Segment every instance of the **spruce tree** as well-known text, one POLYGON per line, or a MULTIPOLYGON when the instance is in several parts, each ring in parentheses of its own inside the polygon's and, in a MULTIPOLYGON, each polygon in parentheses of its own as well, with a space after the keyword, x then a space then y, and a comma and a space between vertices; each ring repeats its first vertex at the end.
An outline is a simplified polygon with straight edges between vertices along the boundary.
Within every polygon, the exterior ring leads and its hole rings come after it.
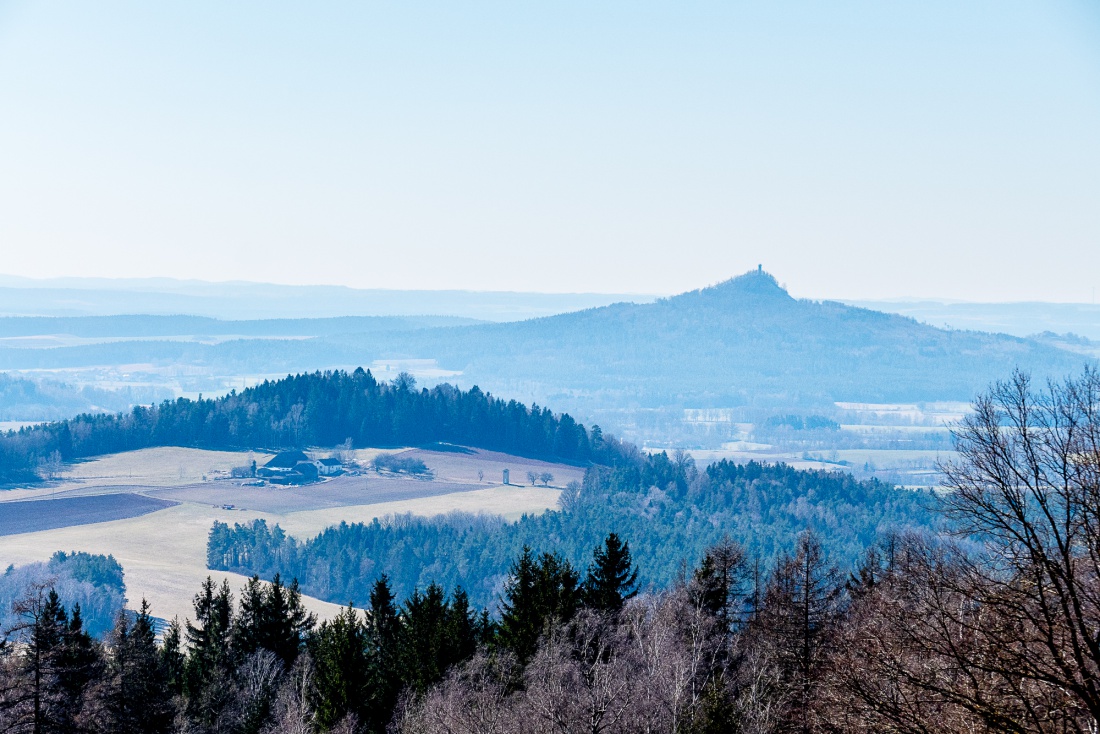
POLYGON ((707 550, 698 568, 694 571, 690 591, 694 603, 718 619, 724 630, 729 631, 739 620, 738 610, 744 608, 744 598, 741 593, 745 575, 745 562, 744 553, 740 546, 727 540, 707 550))
POLYGON ((423 593, 414 589, 413 594, 404 602, 402 610, 402 624, 399 647, 402 673, 406 684, 419 694, 424 693, 430 685, 442 679, 447 663, 449 641, 446 637, 448 610, 443 590, 439 585, 431 583, 423 593))
POLYGON ((501 617, 499 635, 500 644, 513 652, 522 664, 526 663, 535 652, 539 636, 542 632, 543 617, 538 602, 536 590, 537 580, 537 567, 530 547, 524 546, 520 557, 514 561, 506 584, 501 606, 501 617))
POLYGON ((154 627, 148 604, 144 600, 131 626, 127 613, 120 614, 111 637, 111 653, 100 689, 102 714, 96 723, 96 730, 116 734, 165 734, 171 731, 174 712, 163 658, 156 648, 154 627))
POLYGON ((22 659, 18 668, 19 679, 13 693, 12 707, 19 713, 16 728, 23 727, 38 734, 63 730, 65 722, 65 702, 59 687, 60 659, 68 624, 67 614, 55 590, 50 588, 48 593, 41 587, 35 587, 26 597, 15 604, 14 611, 22 619, 15 631, 18 639, 22 639, 22 659))
POLYGON ((243 590, 237 614, 234 620, 233 646, 239 660, 261 649, 270 651, 278 657, 285 670, 289 670, 297 658, 304 641, 304 637, 315 625, 316 617, 304 608, 296 579, 289 587, 283 585, 279 574, 275 574, 271 584, 265 584, 256 575, 250 579, 243 590))
POLYGON ((293 579, 289 586, 283 585, 279 574, 276 573, 267 589, 266 600, 267 604, 266 625, 262 639, 262 647, 275 653, 288 671, 294 664, 302 648, 305 637, 316 623, 316 616, 305 609, 297 580, 293 579))
POLYGON ((190 717, 204 726, 211 726, 220 719, 227 708, 236 703, 232 698, 232 679, 235 666, 231 646, 233 615, 232 597, 227 580, 218 585, 208 576, 194 600, 196 623, 186 622, 186 635, 189 647, 184 666, 184 688, 187 699, 187 710, 190 717))
POLYGON ((182 649, 183 629, 177 617, 172 621, 164 632, 159 653, 160 664, 164 672, 167 687, 170 695, 180 695, 184 692, 185 664, 186 659, 182 649))
POLYGON ((369 670, 367 654, 367 633, 360 614, 350 604, 335 617, 322 623, 310 637, 308 645, 313 664, 313 704, 320 727, 327 732, 350 713, 366 723, 369 719, 366 703, 368 698, 367 686, 369 670))
POLYGON ((478 618, 476 612, 471 608, 468 596, 463 589, 459 588, 453 592, 449 605, 447 604, 444 625, 444 635, 445 646, 443 658, 445 669, 471 658, 483 640, 478 618))
POLYGON ((38 584, 29 590, 27 595, 12 606, 20 622, 10 631, 18 645, 14 651, 17 656, 13 681, 8 683, 3 704, 16 712, 14 721, 4 721, 7 730, 23 730, 44 734, 74 731, 89 683, 98 675, 101 663, 98 644, 85 632, 79 606, 75 606, 70 618, 55 589, 38 584))
POLYGON ((367 703, 367 715, 364 720, 370 732, 385 732, 397 702, 405 675, 401 667, 400 653, 401 623, 387 574, 382 574, 373 586, 370 596, 371 607, 366 626, 368 661, 367 688, 369 697, 367 703))
POLYGON ((219 586, 208 575, 193 603, 196 616, 195 623, 186 621, 186 635, 189 648, 185 665, 185 684, 189 695, 193 695, 200 691, 217 669, 231 667, 230 647, 233 618, 232 595, 226 580, 219 586))
POLYGON ((600 611, 616 613, 622 609, 626 601, 634 597, 637 593, 636 584, 638 572, 633 566, 628 543, 621 541, 616 533, 609 533, 603 546, 595 548, 593 562, 588 571, 584 586, 584 602, 588 608, 600 611))
POLYGON ((568 562, 555 555, 545 553, 536 561, 529 547, 525 546, 521 555, 513 564, 505 587, 499 634, 500 644, 513 652, 523 665, 530 659, 536 650, 540 636, 545 633, 551 620, 570 621, 580 604, 579 577, 568 562))
POLYGON ((75 729, 75 719, 80 709, 84 692, 87 687, 99 674, 101 665, 101 657, 98 643, 84 630, 80 604, 75 604, 67 624, 63 624, 62 640, 58 652, 58 667, 57 684, 62 695, 64 703, 59 722, 64 730, 75 729))
POLYGON ((268 625, 268 612, 264 586, 258 575, 253 575, 242 589, 236 615, 233 621, 233 630, 232 639, 236 656, 242 659, 263 647, 265 632, 268 625))

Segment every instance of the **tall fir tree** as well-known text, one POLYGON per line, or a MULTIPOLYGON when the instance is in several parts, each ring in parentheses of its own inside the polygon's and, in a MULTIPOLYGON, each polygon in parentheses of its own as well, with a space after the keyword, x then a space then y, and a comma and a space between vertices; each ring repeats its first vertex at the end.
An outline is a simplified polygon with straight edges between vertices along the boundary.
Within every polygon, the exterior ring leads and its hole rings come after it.
POLYGON ((446 598, 441 587, 433 583, 422 593, 417 589, 403 604, 401 616, 403 622, 399 639, 400 665, 405 683, 420 695, 431 685, 440 680, 447 667, 449 652, 446 636, 448 611, 446 598))
POLYGON ((37 585, 13 605, 13 611, 20 620, 11 632, 17 642, 15 676, 4 702, 14 714, 14 720, 6 723, 10 730, 50 734, 75 731, 87 686, 98 674, 101 660, 98 646, 84 630, 79 607, 75 605, 71 619, 55 589, 37 585))
POLYGON ((305 610, 296 579, 290 586, 284 586, 278 573, 269 584, 260 581, 259 576, 253 576, 242 591, 238 611, 233 622, 233 646, 238 657, 244 657, 261 649, 270 651, 278 657, 286 671, 294 664, 304 643, 304 638, 316 623, 316 616, 305 610))
POLYGON ((159 651, 160 664, 164 672, 166 683, 169 693, 173 696, 181 696, 184 691, 186 669, 185 667, 186 659, 183 649, 183 629, 177 617, 168 626, 164 631, 162 638, 162 644, 159 651))
POLYGON ((172 728, 174 713, 164 659, 157 648, 153 621, 147 602, 143 599, 140 610, 131 622, 126 612, 120 614, 110 638, 111 650, 104 675, 97 691, 99 700, 98 713, 90 728, 104 734, 167 734, 172 728))
POLYGON ((694 571, 690 591, 694 603, 718 619, 724 630, 728 632, 739 622, 743 621, 741 615, 747 603, 743 590, 746 573, 745 555, 740 546, 726 539, 721 543, 707 550, 698 568, 694 571))
POLYGON ((219 586, 208 576, 194 600, 195 623, 188 621, 185 626, 188 649, 184 666, 184 689, 187 701, 187 711, 191 719, 206 727, 218 726, 226 716, 226 712, 237 703, 233 697, 232 682, 235 665, 232 643, 233 617, 232 595, 227 580, 219 586))
POLYGON ((401 667, 400 649, 402 625, 387 575, 382 573, 373 586, 370 595, 370 609, 366 625, 368 664, 367 684, 368 688, 367 713, 365 723, 369 731, 381 734, 386 731, 401 690, 404 677, 401 667))
POLYGON ((536 560, 530 548, 525 546, 520 556, 512 565, 502 601, 499 639, 500 645, 511 651, 523 665, 530 659, 536 650, 540 636, 546 632, 550 623, 556 620, 566 622, 572 618, 581 602, 581 592, 578 575, 569 563, 558 556, 546 553, 536 560))
POLYGON ((638 571, 633 565, 628 543, 621 540, 616 533, 609 533, 602 547, 594 549, 593 562, 588 571, 584 586, 584 602, 588 608, 604 612, 619 613, 626 602, 637 594, 636 586, 638 571))
POLYGON ((350 604, 336 616, 322 623, 309 638, 308 646, 313 664, 312 704, 320 727, 327 732, 350 714, 365 723, 370 719, 367 704, 370 695, 367 687, 369 670, 367 651, 367 631, 361 614, 350 604))

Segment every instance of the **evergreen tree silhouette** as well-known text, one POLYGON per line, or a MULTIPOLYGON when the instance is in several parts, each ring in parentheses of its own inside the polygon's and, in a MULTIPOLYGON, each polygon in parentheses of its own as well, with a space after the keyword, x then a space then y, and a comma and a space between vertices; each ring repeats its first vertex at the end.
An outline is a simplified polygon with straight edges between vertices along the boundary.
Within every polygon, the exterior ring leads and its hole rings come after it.
POLYGON ((616 613, 622 609, 626 601, 634 597, 637 593, 636 585, 638 573, 632 562, 628 543, 621 541, 616 533, 609 533, 602 547, 595 548, 593 562, 588 571, 584 586, 584 602, 587 607, 595 610, 616 613))

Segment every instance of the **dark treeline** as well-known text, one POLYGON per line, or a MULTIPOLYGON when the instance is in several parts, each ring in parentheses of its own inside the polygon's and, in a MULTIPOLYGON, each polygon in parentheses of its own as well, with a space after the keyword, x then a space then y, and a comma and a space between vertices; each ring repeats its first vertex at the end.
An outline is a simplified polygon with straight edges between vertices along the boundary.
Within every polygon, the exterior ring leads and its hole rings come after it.
POLYGON ((223 449, 335 446, 350 438, 356 446, 419 445, 432 442, 449 442, 535 458, 579 462, 616 463, 622 450, 616 440, 603 436, 597 425, 589 431, 567 414, 555 415, 548 409, 497 399, 475 387, 465 392, 447 384, 417 391, 414 378, 404 373, 391 383, 377 381, 369 371, 358 369, 351 373, 339 371, 290 376, 217 399, 190 400, 182 398, 116 415, 80 415, 74 419, 26 428, 0 436, 0 482, 34 481, 40 464, 53 458, 64 461, 129 450, 168 445, 223 449))
POLYGON ((303 542, 262 521, 233 525, 215 523, 208 541, 208 567, 268 577, 276 573, 298 578, 306 593, 335 603, 364 602, 374 578, 387 573, 397 594, 405 595, 432 582, 466 589, 475 605, 491 607, 498 595, 510 564, 525 546, 554 549, 566 560, 579 565, 610 530, 630 538, 639 565, 642 588, 665 588, 677 579, 685 559, 700 558, 706 548, 730 537, 751 556, 767 564, 792 545, 801 531, 811 528, 821 536, 827 551, 839 563, 850 566, 884 531, 933 527, 937 521, 927 507, 933 499, 929 493, 897 489, 874 481, 857 481, 847 473, 797 470, 785 465, 716 463, 699 472, 689 455, 634 455, 613 468, 592 466, 583 483, 564 490, 561 510, 527 516, 513 523, 490 517, 454 516, 433 519, 406 516, 330 528, 303 542))

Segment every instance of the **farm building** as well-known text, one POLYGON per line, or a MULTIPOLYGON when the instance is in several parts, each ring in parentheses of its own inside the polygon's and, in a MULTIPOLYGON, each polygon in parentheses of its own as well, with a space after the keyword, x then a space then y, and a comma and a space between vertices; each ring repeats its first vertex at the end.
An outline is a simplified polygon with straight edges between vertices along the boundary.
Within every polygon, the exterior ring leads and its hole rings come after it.
POLYGON ((277 454, 264 464, 264 468, 275 469, 292 469, 299 463, 309 461, 309 457, 304 452, 295 450, 284 451, 277 454))
POLYGON ((311 461, 304 461, 299 463, 294 467, 293 472, 304 477, 306 482, 318 481, 319 473, 317 465, 311 461))
POLYGON ((342 473, 343 465, 337 458, 312 459, 301 451, 284 451, 273 457, 261 468, 256 471, 256 475, 277 484, 306 484, 316 482, 322 477, 332 476, 342 473))
POLYGON ((315 462, 320 475, 325 476, 332 476, 341 473, 342 469, 342 463, 337 458, 322 458, 315 462))

